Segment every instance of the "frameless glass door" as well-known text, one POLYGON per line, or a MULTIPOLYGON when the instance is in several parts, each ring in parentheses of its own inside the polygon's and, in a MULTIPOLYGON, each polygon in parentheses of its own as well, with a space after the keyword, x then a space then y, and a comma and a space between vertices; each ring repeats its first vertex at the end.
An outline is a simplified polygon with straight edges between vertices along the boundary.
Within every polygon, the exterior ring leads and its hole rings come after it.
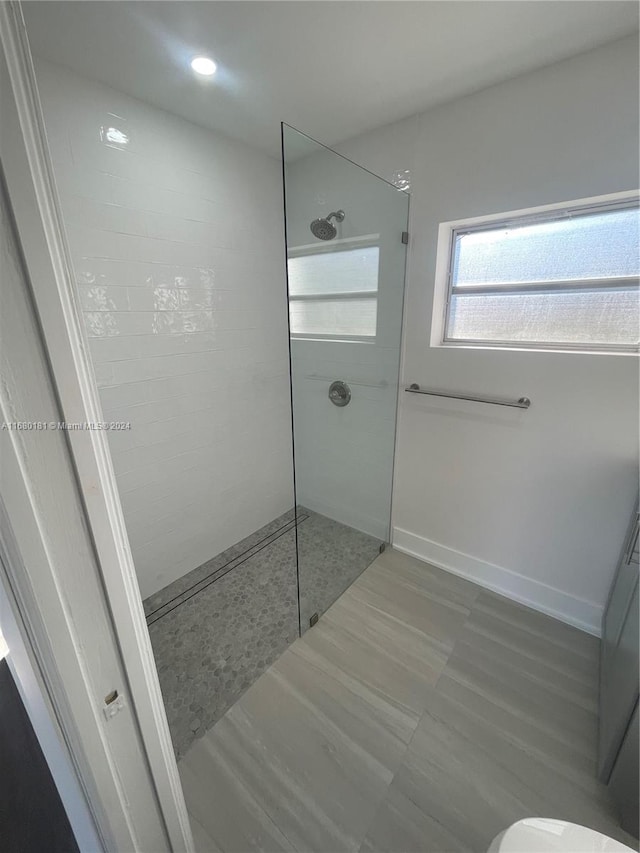
POLYGON ((283 148, 295 462, 300 612, 303 633, 377 556, 390 537, 390 516, 405 267, 408 194, 290 127, 283 124, 283 148))

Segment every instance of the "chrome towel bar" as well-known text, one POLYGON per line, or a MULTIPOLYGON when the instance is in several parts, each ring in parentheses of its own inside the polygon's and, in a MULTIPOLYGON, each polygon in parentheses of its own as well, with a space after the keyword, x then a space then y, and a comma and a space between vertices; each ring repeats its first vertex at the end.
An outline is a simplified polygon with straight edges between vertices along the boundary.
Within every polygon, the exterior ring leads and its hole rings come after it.
POLYGON ((525 409, 529 408, 531 404, 531 400, 527 397, 521 397, 517 401, 488 397, 483 397, 467 394, 460 394, 431 389, 421 389, 417 383, 414 383, 404 389, 407 392, 419 394, 465 400, 525 409))

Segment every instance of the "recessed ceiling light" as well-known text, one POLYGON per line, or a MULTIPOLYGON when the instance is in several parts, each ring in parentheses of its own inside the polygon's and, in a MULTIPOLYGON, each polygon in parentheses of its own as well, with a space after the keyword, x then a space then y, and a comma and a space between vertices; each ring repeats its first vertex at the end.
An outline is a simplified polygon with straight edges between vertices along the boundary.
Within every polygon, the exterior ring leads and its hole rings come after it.
POLYGON ((191 61, 191 68, 197 73, 204 76, 212 76, 216 71, 217 67, 215 62, 208 57, 198 56, 191 61))

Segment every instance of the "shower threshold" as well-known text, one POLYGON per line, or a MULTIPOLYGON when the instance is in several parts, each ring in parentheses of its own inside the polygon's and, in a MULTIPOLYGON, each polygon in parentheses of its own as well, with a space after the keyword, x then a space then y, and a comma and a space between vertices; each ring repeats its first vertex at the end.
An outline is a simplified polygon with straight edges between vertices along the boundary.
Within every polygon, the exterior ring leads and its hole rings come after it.
POLYGON ((300 591, 300 620, 303 634, 315 612, 321 615, 379 554, 380 540, 298 506, 297 525, 299 568, 296 572, 296 519, 292 509, 145 600, 144 607, 176 757, 181 758, 195 739, 209 730, 299 635, 298 592, 298 572, 300 591))

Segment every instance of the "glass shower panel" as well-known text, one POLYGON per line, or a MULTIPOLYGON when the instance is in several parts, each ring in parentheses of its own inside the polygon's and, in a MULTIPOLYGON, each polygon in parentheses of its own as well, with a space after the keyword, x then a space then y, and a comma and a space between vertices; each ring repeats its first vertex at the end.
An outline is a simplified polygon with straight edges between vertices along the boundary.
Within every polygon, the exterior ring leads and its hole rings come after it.
POLYGON ((305 631, 350 585, 378 555, 389 538, 406 251, 403 235, 407 228, 409 195, 289 126, 283 125, 283 148, 297 518, 298 563, 301 631, 305 631))

